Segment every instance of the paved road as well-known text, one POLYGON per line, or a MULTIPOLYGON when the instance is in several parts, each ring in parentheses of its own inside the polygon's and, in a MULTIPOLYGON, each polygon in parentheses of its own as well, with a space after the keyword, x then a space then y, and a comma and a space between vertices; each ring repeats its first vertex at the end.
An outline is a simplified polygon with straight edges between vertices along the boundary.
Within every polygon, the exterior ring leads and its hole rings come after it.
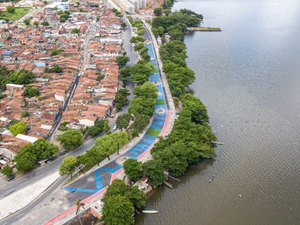
MULTIPOLYGON (((66 154, 61 155, 57 159, 46 164, 31 171, 19 178, 15 180, 6 183, 0 187, 0 199, 5 197, 14 192, 21 189, 26 186, 31 184, 57 171, 64 157, 70 155, 77 156, 83 154, 87 150, 91 148, 94 143, 96 138, 91 138, 78 148, 66 154)), ((59 192, 59 190, 63 183, 66 181, 67 177, 61 177, 39 197, 36 200, 26 207, 10 216, 0 221, 0 224, 14 224, 18 220, 26 215, 35 211, 37 206, 42 204, 45 202, 49 203, 55 197, 55 193, 59 192), (54 196, 49 199, 49 196, 54 196)), ((130 42, 131 34, 129 27, 124 31, 124 48, 130 58, 130 62, 127 64, 132 65, 136 63, 138 59, 137 54, 132 50, 132 46, 130 42)), ((131 94, 128 98, 130 101, 133 97, 133 84, 129 82, 127 87, 131 94)), ((116 117, 110 119, 110 126, 111 130, 116 126, 116 117)), ((126 106, 117 114, 122 114, 127 112, 128 106, 126 106)), ((88 57, 86 47, 88 46, 86 41, 84 45, 85 58, 88 57)), ((93 33, 95 26, 94 28, 94 24, 91 28, 90 33, 93 33)), ((48 219, 47 214, 44 220, 48 219)))
MULTIPOLYGON (((166 98, 163 90, 163 86, 159 72, 154 72, 150 77, 150 81, 154 83, 158 90, 158 96, 157 101, 155 106, 155 110, 153 119, 147 131, 137 143, 127 151, 118 157, 117 157, 107 164, 104 165, 97 168, 92 172, 67 185, 64 189, 69 192, 66 196, 68 196, 68 200, 70 205, 78 199, 85 199, 95 193, 100 191, 104 188, 110 184, 110 180, 114 178, 114 174, 119 172, 122 168, 122 162, 128 158, 139 159, 148 153, 149 148, 157 141, 160 134, 164 136, 169 120, 169 116, 166 98)), ((154 48, 152 44, 147 44, 146 46, 148 49, 148 53, 153 60, 151 60, 157 71, 159 71, 155 53, 154 48)))

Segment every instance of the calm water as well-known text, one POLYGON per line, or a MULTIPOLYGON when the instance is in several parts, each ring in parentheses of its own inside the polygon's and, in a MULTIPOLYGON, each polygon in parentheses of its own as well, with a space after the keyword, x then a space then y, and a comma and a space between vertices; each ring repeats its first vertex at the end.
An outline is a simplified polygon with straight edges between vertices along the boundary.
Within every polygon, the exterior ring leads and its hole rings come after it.
POLYGON ((224 31, 220 33, 195 33, 186 37, 189 58, 187 63, 197 74, 197 80, 194 85, 195 94, 201 98, 208 108, 212 126, 220 140, 226 144, 217 149, 217 157, 214 162, 202 163, 190 169, 188 173, 173 190, 163 188, 152 195, 147 207, 157 209, 161 212, 156 215, 139 216, 137 220, 137 225, 267 225, 300 225, 300 28, 300 0, 186 0, 175 4, 174 9, 188 8, 203 14, 205 18, 204 26, 220 26, 224 31), (207 183, 211 176, 217 177, 212 183, 207 183))

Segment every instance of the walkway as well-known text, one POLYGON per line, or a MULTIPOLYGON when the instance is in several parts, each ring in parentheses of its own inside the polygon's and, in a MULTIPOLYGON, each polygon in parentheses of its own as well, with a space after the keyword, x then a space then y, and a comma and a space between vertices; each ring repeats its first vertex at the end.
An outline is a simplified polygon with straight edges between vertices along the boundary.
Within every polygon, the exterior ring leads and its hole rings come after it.
MULTIPOLYGON (((165 124, 166 119, 167 115, 167 107, 164 93, 161 81, 159 72, 155 72, 150 77, 150 81, 156 84, 158 91, 157 104, 156 102, 154 116, 151 124, 148 130, 145 135, 141 138, 139 142, 132 147, 125 153, 120 157, 127 158, 131 158, 136 159, 149 149, 149 148, 157 139, 157 138, 161 133, 165 124)), ((104 187, 110 184, 112 174, 117 172, 123 168, 118 162, 119 157, 103 167, 99 168, 92 173, 86 176, 82 177, 74 182, 70 184, 70 186, 65 187, 65 190, 72 192, 93 193, 100 191, 104 187)), ((152 60, 151 61, 156 69, 158 71, 158 67, 155 58, 154 50, 152 44, 147 44, 148 52, 152 60)))
MULTIPOLYGON (((67 186, 63 188, 69 192, 70 199, 74 200, 79 199, 84 199, 83 202, 88 203, 105 192, 106 188, 119 174, 123 172, 122 159, 131 158, 139 160, 148 154, 158 140, 158 136, 164 136, 169 124, 170 112, 167 103, 163 85, 161 79, 158 65, 154 48, 151 42, 145 46, 148 48, 148 54, 150 55, 151 61, 157 71, 150 76, 149 80, 157 86, 158 94, 153 119, 147 131, 141 139, 132 147, 127 151, 109 163, 97 169, 93 172, 78 179, 67 186)), ((64 218, 76 210, 75 207, 73 207, 44 224, 52 224, 64 218)))

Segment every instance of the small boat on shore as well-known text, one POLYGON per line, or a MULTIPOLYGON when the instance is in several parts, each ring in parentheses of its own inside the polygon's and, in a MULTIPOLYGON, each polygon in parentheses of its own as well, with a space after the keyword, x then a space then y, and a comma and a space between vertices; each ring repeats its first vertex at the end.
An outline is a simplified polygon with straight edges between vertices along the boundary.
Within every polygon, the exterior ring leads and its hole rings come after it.
POLYGON ((143 210, 142 212, 146 214, 155 214, 159 212, 160 211, 154 210, 143 210))

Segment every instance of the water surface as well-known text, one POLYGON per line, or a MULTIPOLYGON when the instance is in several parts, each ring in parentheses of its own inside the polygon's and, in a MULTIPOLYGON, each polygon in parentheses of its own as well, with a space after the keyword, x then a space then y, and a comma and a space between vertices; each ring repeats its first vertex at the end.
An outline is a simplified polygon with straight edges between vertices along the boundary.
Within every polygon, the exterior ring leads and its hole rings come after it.
POLYGON ((188 50, 188 64, 198 75, 193 87, 195 93, 207 106, 213 127, 218 137, 225 145, 218 148, 215 161, 201 163, 191 168, 174 190, 163 188, 153 194, 148 203, 148 208, 155 208, 161 212, 156 215, 138 216, 137 221, 138 225, 238 225, 300 225, 300 28, 300 1, 296 0, 185 0, 176 3, 173 9, 188 8, 204 15, 204 26, 217 26, 222 28, 222 33, 196 33, 187 35, 185 40, 188 50), (207 181, 213 176, 217 177, 211 184, 207 181))

